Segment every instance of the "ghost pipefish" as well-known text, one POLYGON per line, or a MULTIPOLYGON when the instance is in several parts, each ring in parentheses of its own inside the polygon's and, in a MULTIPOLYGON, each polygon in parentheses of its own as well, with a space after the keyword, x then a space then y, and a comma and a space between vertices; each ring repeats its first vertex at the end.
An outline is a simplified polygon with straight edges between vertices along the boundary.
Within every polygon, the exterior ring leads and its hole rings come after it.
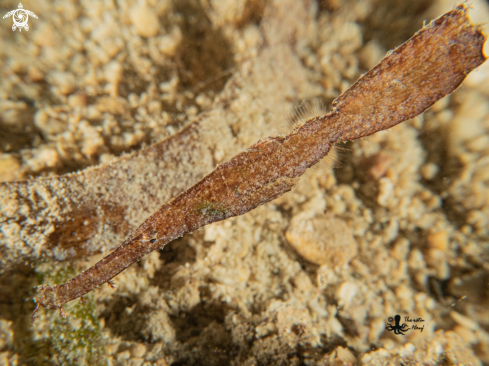
POLYGON ((34 299, 38 306, 31 317, 32 321, 39 306, 61 310, 64 304, 82 296, 110 280, 129 266, 154 250, 163 248, 169 242, 210 223, 243 214, 290 191, 304 171, 319 162, 332 148, 336 143, 353 140, 390 128, 423 112, 441 98, 455 90, 470 72, 486 60, 482 50, 486 38, 479 28, 470 24, 464 4, 434 20, 402 45, 391 52, 376 66, 364 75, 353 85, 333 102, 331 112, 310 119, 284 136, 273 136, 260 141, 227 162, 220 165, 212 172, 186 191, 162 206, 152 215, 114 251, 90 268, 62 285, 42 285, 37 288, 38 294, 34 299))

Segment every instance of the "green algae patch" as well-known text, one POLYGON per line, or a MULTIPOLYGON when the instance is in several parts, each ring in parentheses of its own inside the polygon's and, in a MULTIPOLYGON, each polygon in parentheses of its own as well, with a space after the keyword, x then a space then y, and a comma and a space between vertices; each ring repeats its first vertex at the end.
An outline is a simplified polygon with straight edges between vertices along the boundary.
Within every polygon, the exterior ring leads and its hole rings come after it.
MULTIPOLYGON (((96 315, 96 306, 93 292, 84 296, 84 302, 78 301, 71 302, 63 306, 63 310, 65 314, 65 318, 59 316, 59 312, 46 312, 47 319, 47 325, 49 332, 49 339, 52 346, 55 359, 62 365, 78 365, 82 364, 91 365, 107 365, 105 350, 101 328, 99 321, 96 315)), ((50 268, 52 271, 37 272, 38 280, 52 284, 61 284, 76 275, 76 271, 70 266, 59 268, 50 268)))
POLYGON ((243 167, 238 166, 237 168, 236 166, 236 169, 241 176, 245 178, 247 178, 250 174, 247 170, 242 168, 243 167))
POLYGON ((204 216, 219 217, 225 217, 229 210, 222 204, 220 203, 212 202, 205 200, 195 205, 194 208, 195 212, 199 214, 204 216))

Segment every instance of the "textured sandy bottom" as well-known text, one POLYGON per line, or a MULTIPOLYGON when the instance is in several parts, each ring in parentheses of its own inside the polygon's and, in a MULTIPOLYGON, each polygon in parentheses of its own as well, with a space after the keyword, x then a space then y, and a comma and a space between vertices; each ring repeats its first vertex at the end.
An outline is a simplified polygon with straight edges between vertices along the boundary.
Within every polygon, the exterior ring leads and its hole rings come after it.
MULTIPOLYGON (((161 204, 211 171, 215 166, 268 135, 287 130, 286 113, 303 99, 319 98, 328 104, 389 51, 409 38, 424 23, 452 7, 443 1, 324 1, 320 2, 276 1, 150 1, 145 2, 115 1, 47 2, 23 3, 40 18, 29 18, 30 32, 11 32, 11 20, 3 20, 0 34, 0 179, 6 183, 0 185, 0 250, 3 269, 0 278, 0 365, 110 364, 115 365, 330 365, 489 364, 489 64, 470 76, 458 91, 439 102, 420 117, 384 132, 342 146, 340 168, 318 168, 307 173, 292 192, 243 216, 207 226, 155 252, 116 277, 117 289, 104 287, 91 294, 82 305, 78 300, 65 306, 70 315, 62 320, 57 312, 41 310, 34 327, 29 324, 35 284, 63 282, 99 260, 161 204), (102 222, 106 206, 87 214, 90 229, 85 245, 70 246, 58 232, 69 226, 75 205, 109 201, 116 193, 121 207, 116 216, 102 222), (114 161, 113 173, 97 176, 94 170, 85 170, 83 187, 98 186, 90 198, 55 176, 114 161), (198 124, 186 143, 169 144, 161 163, 144 147, 177 134, 197 118, 198 124), (395 315, 423 321, 401 336, 385 329, 395 315), (27 179, 30 201, 20 201, 17 182, 27 179), (50 179, 49 189, 42 190, 42 179, 50 179)), ((473 21, 489 22, 488 3, 474 1, 473 21)), ((18 7, 14 2, 2 2, 2 14, 18 7)))

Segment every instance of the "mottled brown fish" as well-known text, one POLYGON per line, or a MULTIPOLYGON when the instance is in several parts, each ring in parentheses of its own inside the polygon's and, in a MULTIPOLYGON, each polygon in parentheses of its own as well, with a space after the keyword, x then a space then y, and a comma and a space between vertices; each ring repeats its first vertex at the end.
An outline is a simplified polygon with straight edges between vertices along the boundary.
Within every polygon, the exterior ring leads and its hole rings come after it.
POLYGON ((336 143, 353 140, 390 128, 423 112, 441 98, 455 90, 469 73, 486 60, 482 50, 486 38, 479 28, 470 24, 463 4, 453 10, 433 21, 401 46, 391 52, 376 66, 333 102, 331 112, 308 120, 285 136, 277 136, 264 139, 217 168, 199 182, 160 208, 151 216, 118 248, 95 265, 64 284, 51 286, 43 285, 38 287, 39 296, 35 297, 36 304, 53 309, 60 309, 68 302, 82 296, 110 280, 129 266, 154 250, 163 248, 169 242, 210 223, 243 214, 290 191, 304 171, 324 158, 336 143))

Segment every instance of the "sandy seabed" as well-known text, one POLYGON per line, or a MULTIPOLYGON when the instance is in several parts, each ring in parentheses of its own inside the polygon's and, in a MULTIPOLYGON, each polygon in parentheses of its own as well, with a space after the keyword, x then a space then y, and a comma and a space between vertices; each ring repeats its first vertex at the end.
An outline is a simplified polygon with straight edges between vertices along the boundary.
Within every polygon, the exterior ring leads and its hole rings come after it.
MULTIPOLYGON (((307 172, 293 191, 240 217, 209 225, 152 253, 116 277, 116 290, 105 286, 90 294, 83 305, 78 300, 66 305, 67 319, 60 318, 58 312, 41 309, 34 327, 29 324, 35 285, 61 282, 89 267, 117 245, 159 206, 259 139, 287 130, 286 114, 303 99, 319 98, 327 105, 392 49, 408 39, 428 21, 453 7, 450 1, 390 1, 194 0, 98 1, 86 0, 24 3, 39 19, 29 17, 29 31, 11 32, 11 19, 2 20, 0 31, 0 181, 0 337, 0 365, 357 365, 489 365, 489 63, 470 75, 458 91, 441 100, 421 116, 373 136, 342 145, 338 163, 307 172), (121 206, 112 222, 99 220, 108 210, 98 207, 86 215, 83 244, 78 229, 68 229, 74 240, 66 245, 64 231, 78 217, 73 207, 98 201, 121 206), (410 329, 401 336, 385 329, 398 313, 410 329), (151 158, 151 145, 167 139, 164 163, 151 158), (179 144, 179 133, 194 125, 192 143, 179 144)), ((489 3, 476 0, 471 11, 474 22, 489 22, 489 3)), ((7 0, 0 5, 3 15, 19 5, 7 0)))

